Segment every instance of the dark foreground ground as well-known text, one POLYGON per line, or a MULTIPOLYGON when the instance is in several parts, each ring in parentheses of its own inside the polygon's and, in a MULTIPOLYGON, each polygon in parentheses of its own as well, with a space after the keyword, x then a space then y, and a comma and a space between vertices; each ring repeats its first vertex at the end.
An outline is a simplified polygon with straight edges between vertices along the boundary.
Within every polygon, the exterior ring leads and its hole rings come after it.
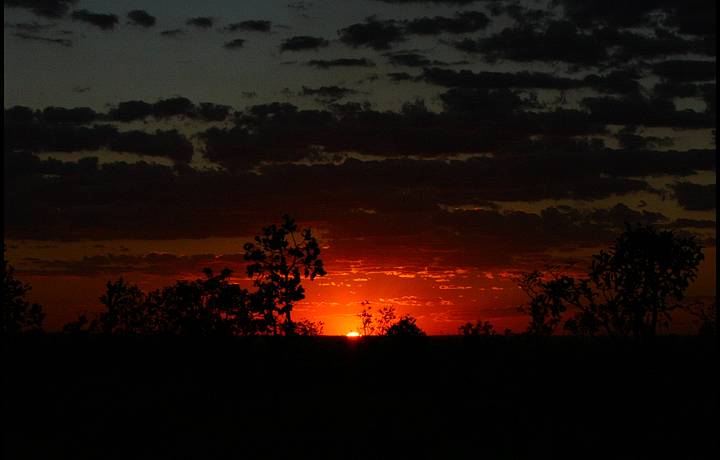
POLYGON ((140 459, 173 458, 334 458, 338 459, 575 458, 632 459, 645 458, 716 458, 717 421, 716 414, 715 341, 666 336, 652 346, 558 339, 542 342, 518 338, 468 340, 460 337, 409 340, 325 338, 204 341, 45 336, 6 344, 4 406, 6 458, 140 459))

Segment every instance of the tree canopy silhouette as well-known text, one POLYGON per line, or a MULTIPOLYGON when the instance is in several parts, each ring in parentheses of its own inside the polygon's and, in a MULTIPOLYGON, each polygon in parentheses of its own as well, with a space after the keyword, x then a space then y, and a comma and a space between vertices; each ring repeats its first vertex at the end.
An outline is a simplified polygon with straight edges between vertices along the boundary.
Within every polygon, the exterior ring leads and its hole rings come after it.
POLYGON ((671 320, 671 311, 679 306, 689 285, 697 276, 698 266, 703 259, 702 248, 692 236, 683 236, 670 231, 660 231, 650 226, 634 226, 628 225, 612 246, 594 256, 587 277, 580 279, 554 273, 544 274, 537 271, 523 275, 519 285, 531 299, 521 308, 531 316, 528 333, 540 335, 550 335, 560 327, 574 334, 593 335, 599 333, 614 336, 631 336, 637 339, 655 336, 660 326, 668 326, 671 320))
POLYGON ((390 336, 426 336, 425 332, 421 330, 419 326, 417 326, 415 318, 408 314, 405 314, 395 323, 388 328, 385 335, 390 336))
POLYGON ((262 236, 255 237, 255 243, 246 243, 245 259, 251 262, 247 268, 247 275, 253 279, 254 292, 229 281, 232 271, 227 268, 216 274, 209 267, 203 270, 205 277, 194 280, 179 280, 172 285, 147 293, 121 278, 107 283, 105 293, 99 298, 104 310, 91 322, 82 314, 76 322, 65 325, 64 330, 68 332, 88 331, 112 334, 168 334, 188 336, 207 335, 253 335, 257 334, 316 335, 322 331, 322 322, 302 321, 294 322, 290 315, 295 302, 304 299, 304 289, 301 285, 302 276, 312 279, 326 274, 319 256, 319 245, 308 228, 299 235, 293 219, 286 215, 282 224, 265 227, 262 236))
POLYGON ((3 320, 2 327, 4 335, 13 335, 25 332, 38 332, 42 330, 42 324, 45 317, 42 307, 38 304, 27 301, 25 297, 31 286, 23 283, 15 278, 15 270, 7 261, 5 257, 3 259, 3 320))
POLYGON ((263 228, 263 235, 255 237, 255 241, 244 244, 245 260, 251 262, 247 269, 247 275, 253 279, 253 284, 257 289, 256 299, 260 300, 260 308, 264 312, 264 316, 274 333, 278 333, 279 328, 286 334, 293 334, 295 326, 291 317, 293 307, 296 302, 305 298, 305 291, 301 284, 302 277, 312 280, 317 276, 324 276, 326 272, 323 265, 323 261, 319 259, 320 249, 317 241, 309 228, 299 232, 295 222, 289 215, 284 215, 282 224, 278 226, 274 224, 263 228))

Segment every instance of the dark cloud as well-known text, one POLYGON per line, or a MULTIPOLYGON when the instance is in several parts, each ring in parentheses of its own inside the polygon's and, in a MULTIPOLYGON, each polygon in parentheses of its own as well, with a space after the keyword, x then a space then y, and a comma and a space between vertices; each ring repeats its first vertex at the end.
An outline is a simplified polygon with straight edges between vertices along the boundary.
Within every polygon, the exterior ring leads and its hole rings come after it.
POLYGON ((32 22, 22 23, 5 24, 5 28, 12 28, 25 33, 35 34, 40 33, 46 31, 55 27, 56 25, 52 23, 46 24, 36 22, 32 22))
POLYGON ((470 63, 467 61, 462 61, 448 62, 436 60, 431 60, 422 54, 414 51, 399 51, 395 52, 388 52, 383 54, 388 60, 389 63, 395 66, 416 67, 443 66, 465 65, 470 63))
POLYGON ((336 86, 323 86, 316 88, 302 87, 301 95, 314 97, 318 100, 324 103, 331 103, 351 95, 357 94, 357 91, 352 89, 336 86))
MULTIPOLYGON (((41 111, 35 111, 22 107, 14 107, 5 111, 5 135, 4 146, 6 151, 59 152, 96 151, 105 148, 112 150, 154 156, 162 156, 180 162, 191 161, 193 150, 192 144, 182 135, 175 131, 165 131, 157 130, 154 134, 138 131, 119 132, 116 127, 106 124, 90 124, 107 118, 89 108, 76 108, 72 109, 49 107, 41 111)), ((225 108, 225 117, 229 108, 224 106, 206 105, 201 104, 202 110, 196 108, 195 116, 203 110, 207 118, 217 117, 218 107, 225 108)))
POLYGON ((714 100, 715 84, 707 84, 685 83, 664 80, 659 82, 654 86, 653 90, 655 97, 670 98, 676 97, 685 98, 704 98, 709 95, 714 100))
POLYGON ((411 20, 381 20, 374 16, 366 18, 365 23, 357 23, 338 31, 341 41, 347 45, 354 47, 364 46, 379 50, 386 50, 390 48, 396 43, 407 40, 407 35, 438 35, 444 33, 455 34, 470 33, 485 29, 489 23, 489 19, 483 12, 469 11, 458 12, 454 17, 445 17, 439 16, 418 18, 411 20))
POLYGON ((692 211, 708 211, 716 209, 716 184, 701 185, 689 182, 678 182, 669 186, 674 190, 674 194, 679 203, 684 209, 692 211))
POLYGON ((163 118, 177 116, 184 116, 192 114, 194 110, 194 104, 189 99, 182 97, 172 97, 174 98, 162 99, 152 105, 152 114, 158 118, 163 118))
POLYGON ((192 118, 208 121, 223 121, 231 114, 231 107, 227 105, 218 104, 203 102, 205 103, 199 103, 194 109, 189 116, 192 118))
POLYGON ((619 98, 609 97, 594 97, 582 99, 582 105, 589 110, 591 119, 599 123, 610 124, 646 126, 661 126, 683 128, 712 128, 715 124, 714 117, 706 113, 689 110, 677 110, 672 100, 659 98, 647 98, 640 95, 633 95, 619 98))
POLYGON ((183 97, 176 97, 174 98, 164 99, 152 104, 144 101, 127 101, 119 103, 116 107, 111 108, 107 115, 112 119, 119 121, 128 122, 136 120, 141 120, 151 116, 160 119, 178 116, 204 120, 209 121, 220 121, 226 118, 230 112, 230 106, 207 103, 203 103, 196 105, 188 99, 183 97))
POLYGON ((44 122, 51 123, 61 123, 84 124, 90 123, 99 119, 99 115, 92 109, 87 107, 79 107, 70 109, 58 107, 47 107, 42 112, 41 118, 44 122))
MULTIPOLYGON (((24 275, 50 275, 95 276, 100 275, 115 276, 131 272, 158 275, 173 276, 179 273, 201 273, 202 269, 208 267, 218 270, 228 267, 241 274, 245 272, 246 263, 243 258, 243 254, 226 254, 222 255, 208 254, 178 255, 152 252, 147 254, 138 255, 116 254, 109 253, 101 255, 85 256, 76 260, 54 260, 26 259, 22 262, 24 275)), ((105 247, 100 245, 100 250, 105 247)))
POLYGON ((531 8, 516 2, 492 2, 487 6, 492 16, 497 16, 505 14, 517 22, 521 26, 538 26, 547 21, 553 18, 552 10, 548 9, 537 9, 531 8))
POLYGON ((593 74, 584 77, 582 81, 584 86, 594 89, 599 92, 608 94, 613 93, 631 95, 635 95, 640 93, 642 88, 638 80, 643 77, 637 70, 633 68, 621 69, 613 70, 601 75, 593 74))
POLYGON ((23 40, 34 41, 45 43, 55 44, 60 45, 66 47, 72 47, 73 45, 72 40, 57 38, 53 38, 35 35, 21 32, 18 32, 13 35, 16 37, 23 40))
POLYGON ((519 61, 555 61, 589 65, 596 65, 608 58, 606 47, 593 36, 583 32, 570 22, 560 21, 551 22, 545 31, 538 31, 533 27, 523 27, 507 28, 496 34, 475 40, 471 39, 465 39, 455 43, 455 47, 459 50, 470 53, 481 53, 486 59, 493 61, 504 59, 519 61))
MULTIPOLYGON (((303 221, 310 221, 328 231, 328 238, 334 246, 325 252, 324 258, 331 260, 345 256, 343 243, 351 243, 352 250, 371 260, 400 259, 405 266, 427 266, 427 259, 432 258, 434 265, 470 266, 474 267, 527 266, 526 261, 548 260, 548 251, 584 247, 593 248, 612 240, 622 228, 621 218, 633 222, 665 222, 665 217, 659 214, 633 211, 622 205, 599 209, 578 209, 566 206, 548 207, 537 213, 489 210, 457 211, 444 211, 437 208, 407 211, 408 199, 411 195, 391 194, 388 198, 394 205, 405 204, 404 210, 397 213, 391 208, 378 210, 374 213, 356 212, 350 209, 333 209, 337 215, 332 216, 315 209, 305 213, 303 221), (421 251, 416 250, 418 237, 425 243, 421 251), (477 245, 467 245, 467 241, 476 241, 477 245)), ((19 268, 23 273, 40 275, 59 274, 83 276, 101 274, 117 276, 128 271, 161 275, 175 275, 179 273, 198 273, 202 267, 221 268, 228 267, 242 274, 246 262, 239 253, 178 255, 165 253, 150 253, 134 255, 107 254, 88 256, 73 260, 53 260, 25 259, 19 268)), ((259 219, 263 216, 246 214, 246 218, 259 219)))
POLYGON ((243 31, 266 32, 270 32, 272 24, 271 21, 265 20, 247 20, 245 21, 230 24, 225 27, 225 30, 230 32, 243 31))
POLYGON ((385 53, 384 56, 388 58, 389 63, 396 66, 417 67, 423 67, 432 65, 432 61, 423 55, 415 52, 396 52, 392 53, 385 53))
POLYGON ((186 21, 186 25, 206 29, 210 28, 215 24, 215 19, 210 17, 194 17, 196 18, 191 18, 186 21))
MULTIPOLYGON (((422 233, 440 248, 451 249, 458 238, 446 238, 442 235, 475 235, 525 245, 528 238, 546 247, 553 241, 597 243, 598 234, 613 231, 625 222, 663 223, 664 219, 658 213, 633 211, 622 205, 610 209, 582 211, 566 207, 549 208, 538 214, 490 211, 459 213, 442 211, 443 206, 487 205, 489 201, 530 201, 565 198, 591 200, 634 191, 651 190, 645 181, 615 175, 619 172, 633 176, 683 170, 699 161, 714 165, 714 152, 705 152, 703 160, 695 160, 686 152, 598 152, 539 153, 457 161, 404 159, 371 161, 347 160, 339 164, 267 164, 254 173, 181 169, 143 163, 98 165, 97 158, 67 163, 41 159, 23 152, 5 154, 5 228, 7 237, 50 239, 172 238, 246 235, 257 230, 254 223, 271 221, 287 209, 289 195, 303 206, 297 209, 299 219, 322 223, 338 238, 384 238, 386 244, 399 243, 392 238, 422 233), (372 214, 352 212, 353 208, 373 210, 372 214)), ((233 144, 239 155, 250 155, 252 137, 236 137, 246 145, 233 144)), ((368 141, 368 146, 395 130, 391 129, 368 141)), ((318 127, 319 112, 302 116, 317 119, 310 123, 318 127)), ((273 119, 282 109, 278 108, 262 115, 273 119)), ((282 134, 302 136, 307 131, 299 129, 282 134)), ((418 142, 433 140, 432 134, 418 142)), ((272 145, 264 144, 266 155, 272 145)))
POLYGON ((644 150, 662 147, 668 147, 673 145, 673 140, 669 137, 644 136, 638 133, 637 128, 633 126, 627 126, 620 130, 616 136, 621 148, 629 150, 644 150))
POLYGON ((600 0, 555 0, 555 3, 562 5, 565 16, 582 27, 590 27, 600 25, 608 25, 616 27, 657 27, 661 25, 677 28, 681 33, 694 35, 709 34, 715 34, 716 1, 708 0, 692 0, 680 2, 669 0, 640 0, 626 3, 620 2, 611 2, 600 0))
POLYGON ((406 72, 391 72, 386 74, 388 78, 392 81, 396 82, 407 81, 416 81, 417 77, 413 76, 406 72))
POLYGON ((109 125, 78 126, 74 125, 50 124, 39 122, 30 124, 11 124, 13 131, 6 129, 4 144, 7 150, 53 151, 64 152, 72 152, 84 150, 97 150, 107 145, 117 134, 117 129, 109 125))
POLYGON ((668 31, 655 30, 653 34, 622 30, 611 27, 589 30, 579 29, 577 25, 568 21, 556 20, 541 29, 531 25, 518 25, 495 34, 474 40, 467 38, 453 43, 456 49, 469 53, 481 54, 488 61, 508 60, 524 62, 538 61, 561 62, 587 67, 592 67, 623 63, 637 59, 663 57, 675 54, 694 53, 715 55, 715 45, 708 40, 700 39, 688 39, 668 31))
POLYGON ((300 11, 305 11, 309 9, 312 5, 312 3, 304 0, 297 0, 289 2, 286 6, 289 7, 287 8, 294 9, 300 11))
POLYGON ((652 69, 655 74, 667 80, 675 82, 715 81, 716 75, 716 61, 682 60, 670 60, 653 64, 652 69))
POLYGON ((456 71, 447 69, 431 68, 425 68, 421 78, 428 83, 449 87, 476 88, 532 88, 565 89, 577 88, 585 86, 582 80, 558 76, 554 74, 524 71, 515 73, 495 72, 474 72, 467 70, 456 71))
MULTIPOLYGON (((533 97, 507 89, 452 88, 439 96, 446 110, 441 113, 429 112, 423 104, 406 104, 400 112, 380 112, 359 106, 348 106, 339 111, 301 110, 291 104, 273 104, 254 106, 240 114, 233 128, 209 130, 201 135, 206 141, 206 157, 232 169, 252 167, 264 161, 298 161, 308 156, 318 145, 327 152, 355 151, 370 155, 385 156, 414 155, 430 157, 451 153, 476 153, 480 152, 509 153, 565 152, 569 154, 594 153, 582 161, 593 161, 597 158, 607 161, 607 167, 618 167, 614 157, 595 155, 605 147, 601 141, 589 139, 571 139, 576 136, 587 136, 607 134, 606 121, 596 122, 597 114, 574 110, 535 111, 539 104, 533 97)), ((669 156, 656 155, 645 158, 669 173, 686 171, 663 160, 669 156)), ((712 156, 689 151, 687 161, 697 161, 707 169, 712 169, 712 156)), ((662 139, 645 139, 644 146, 667 145, 662 139)), ((347 93, 340 89, 331 93, 334 98, 347 93)), ((642 176, 647 167, 632 173, 642 176)), ((641 149, 635 142, 631 149, 641 149)))
POLYGON ((400 4, 423 3, 443 4, 450 5, 467 5, 481 0, 376 0, 384 3, 395 4, 400 4))
POLYGON ((531 97, 525 97, 517 92, 505 89, 492 90, 485 88, 453 88, 440 95, 440 97, 446 112, 467 114, 477 116, 482 114, 486 117, 495 117, 502 118, 518 112, 522 109, 539 107, 537 101, 531 97))
POLYGON ((85 9, 77 10, 72 12, 72 19, 78 21, 87 23, 96 26, 103 30, 112 30, 119 22, 117 15, 113 14, 104 14, 91 12, 85 9))
POLYGON ((4 7, 28 9, 38 16, 53 18, 59 18, 65 16, 71 7, 77 3, 77 0, 4 0, 4 7))
POLYGON ((145 118, 153 114, 153 105, 143 101, 124 101, 126 102, 121 102, 114 108, 109 111, 109 116, 115 120, 127 122, 145 118))
POLYGON ((108 147, 112 150, 120 152, 128 152, 151 156, 159 156, 169 158, 175 161, 186 163, 192 160, 193 148, 189 140, 175 130, 166 131, 158 130, 153 133, 149 133, 141 131, 134 130, 132 131, 118 133, 110 143, 108 147))
POLYGON ((405 24, 405 29, 407 33, 422 35, 437 35, 443 33, 459 34, 466 33, 470 33, 485 29, 489 23, 489 19, 484 13, 476 11, 464 11, 458 13, 452 18, 438 16, 432 17, 424 17, 411 20, 405 24))
POLYGON ((451 18, 436 16, 431 18, 427 17, 419 18, 408 21, 405 25, 405 30, 409 33, 419 35, 437 35, 442 33, 461 34, 474 32, 485 29, 491 21, 484 13, 477 11, 461 11, 451 18))
POLYGON ((580 79, 560 76, 548 73, 523 71, 513 73, 501 72, 474 72, 467 70, 456 71, 447 69, 431 68, 425 68, 422 77, 425 82, 446 87, 481 88, 537 88, 561 90, 566 90, 582 88, 591 88, 603 93, 610 93, 633 94, 639 92, 640 86, 637 80, 640 76, 634 71, 616 71, 601 75, 592 74, 580 79))
POLYGON ((716 228, 716 222, 712 220, 700 219, 693 219, 681 218, 675 220, 672 225, 673 227, 680 228, 712 229, 716 228))
POLYGON ((176 38, 181 36, 186 35, 186 31, 182 29, 169 29, 171 30, 167 30, 160 32, 160 35, 164 37, 172 38, 176 38))
POLYGON ((593 35, 596 40, 608 48, 613 49, 611 64, 627 62, 631 60, 657 58, 664 58, 678 54, 697 54, 715 56, 715 46, 714 41, 710 42, 702 39, 686 38, 677 34, 659 29, 654 29, 654 35, 610 28, 598 29, 593 35))
POLYGON ((624 3, 620 2, 610 2, 598 0, 555 0, 555 3, 562 6, 565 16, 582 27, 589 27, 600 24, 627 27, 647 26, 656 25, 656 21, 651 17, 651 13, 660 9, 669 2, 653 0, 642 0, 624 3))
POLYGON ((400 21, 390 20, 381 21, 374 17, 369 17, 362 23, 354 24, 346 28, 339 30, 340 40, 345 44, 356 48, 362 46, 369 47, 378 50, 384 50, 388 49, 394 44, 405 40, 403 25, 400 21))
POLYGON ((365 58, 336 58, 338 59, 326 60, 311 60, 307 63, 308 65, 322 69, 327 69, 337 67, 374 67, 375 63, 365 58))
POLYGON ((305 36, 295 36, 282 41, 280 48, 281 51, 292 51, 315 50, 329 46, 329 41, 321 37, 305 36))
POLYGON ((242 39, 235 39, 225 43, 223 46, 224 48, 232 50, 235 49, 239 49, 243 47, 246 40, 242 39))
MULTIPOLYGON (((434 256, 434 263, 446 262, 450 256, 455 264, 484 264, 510 260, 517 255, 554 248, 597 245, 599 240, 611 239, 624 222, 663 222, 663 217, 656 213, 634 211, 620 205, 613 208, 581 210, 564 206, 546 208, 540 213, 488 210, 466 211, 445 211, 437 204, 448 197, 471 201, 496 187, 476 180, 477 190, 458 188, 447 173, 476 165, 400 161, 388 165, 352 161, 336 167, 282 167, 256 175, 235 176, 216 172, 175 173, 169 168, 145 164, 112 164, 50 180, 23 180, 6 199, 6 234, 11 238, 19 232, 34 239, 111 238, 168 238, 247 235, 258 231, 258 222, 272 221, 287 204, 288 192, 305 204, 296 217, 328 230, 327 238, 336 248, 343 240, 354 239, 353 247, 367 257, 403 255, 407 263, 419 251, 407 251, 419 237, 425 242, 422 257, 434 256), (32 213, 24 212, 20 205, 35 196, 32 213), (387 165, 392 171, 407 171, 411 177, 385 174, 387 165), (489 243, 466 246, 469 240, 489 243), (371 209, 372 213, 353 211, 358 208, 371 209), (422 182, 410 182, 418 177, 426 177, 422 182), (372 181, 372 188, 358 186, 372 181), (233 196, 242 197, 241 201, 226 199, 233 196)), ((217 256, 173 256, 158 254, 124 259, 103 256, 64 266, 56 264, 44 268, 62 272, 86 267, 88 273, 131 268, 137 271, 177 273, 180 267, 189 268, 185 263, 244 263, 237 255, 217 256)), ((460 175, 461 184, 466 184, 473 171, 460 175)))
POLYGON ((674 2, 669 0, 665 3, 670 14, 665 17, 665 24, 670 27, 676 27, 680 33, 691 35, 705 35, 714 42, 716 33, 717 2, 710 0, 690 0, 682 2, 674 2))
POLYGON ((147 11, 143 10, 133 10, 127 13, 128 18, 131 23, 137 25, 144 27, 153 27, 156 23, 156 17, 150 15, 147 11))

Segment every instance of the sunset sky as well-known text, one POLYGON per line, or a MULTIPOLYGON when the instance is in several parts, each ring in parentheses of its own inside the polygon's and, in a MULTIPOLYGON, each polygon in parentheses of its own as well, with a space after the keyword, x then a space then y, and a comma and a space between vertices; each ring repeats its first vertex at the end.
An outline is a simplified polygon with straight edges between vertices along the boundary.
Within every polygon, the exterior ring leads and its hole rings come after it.
POLYGON ((716 1, 629 0, 623 3, 598 0, 507 1, 495 0, 283 0, 178 2, 173 0, 5 0, 4 55, 4 226, 7 257, 47 312, 47 329, 56 330, 82 312, 97 312, 104 283, 122 276, 149 290, 201 274, 202 267, 233 268, 238 281, 244 283, 243 243, 287 212, 317 234, 328 275, 306 284, 307 299, 296 306, 294 317, 324 321, 326 334, 344 334, 356 328, 362 301, 417 316, 420 327, 432 334, 456 333, 461 323, 478 319, 519 330, 526 320, 516 309, 524 297, 514 281, 517 274, 552 264, 581 273, 592 254, 609 244, 627 222, 651 224, 697 235, 706 250, 699 278, 689 291, 692 296, 715 296, 716 193, 716 38, 716 1))

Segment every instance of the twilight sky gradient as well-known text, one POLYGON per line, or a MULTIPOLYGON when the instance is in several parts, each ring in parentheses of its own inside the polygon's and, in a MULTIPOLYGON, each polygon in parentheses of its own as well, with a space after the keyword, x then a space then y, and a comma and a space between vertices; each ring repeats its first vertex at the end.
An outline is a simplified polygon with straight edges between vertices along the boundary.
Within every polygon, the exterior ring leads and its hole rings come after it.
POLYGON ((104 282, 122 276, 150 290, 183 277, 198 277, 203 266, 232 267, 243 283, 242 243, 286 212, 317 231, 329 275, 307 285, 308 298, 296 307, 296 316, 325 321, 325 333, 341 335, 356 327, 361 300, 417 316, 419 325, 432 334, 455 333, 460 323, 478 318, 521 330, 525 321, 516 310, 523 298, 512 279, 518 272, 556 264, 580 271, 592 253, 609 243, 627 222, 643 222, 697 234, 707 248, 700 278, 689 292, 694 296, 715 296, 716 205, 715 2, 654 0, 615 2, 595 0, 508 1, 493 0, 171 1, 5 0, 4 56, 5 138, 5 237, 7 256, 48 312, 48 329, 56 329, 82 311, 96 311, 104 282))

